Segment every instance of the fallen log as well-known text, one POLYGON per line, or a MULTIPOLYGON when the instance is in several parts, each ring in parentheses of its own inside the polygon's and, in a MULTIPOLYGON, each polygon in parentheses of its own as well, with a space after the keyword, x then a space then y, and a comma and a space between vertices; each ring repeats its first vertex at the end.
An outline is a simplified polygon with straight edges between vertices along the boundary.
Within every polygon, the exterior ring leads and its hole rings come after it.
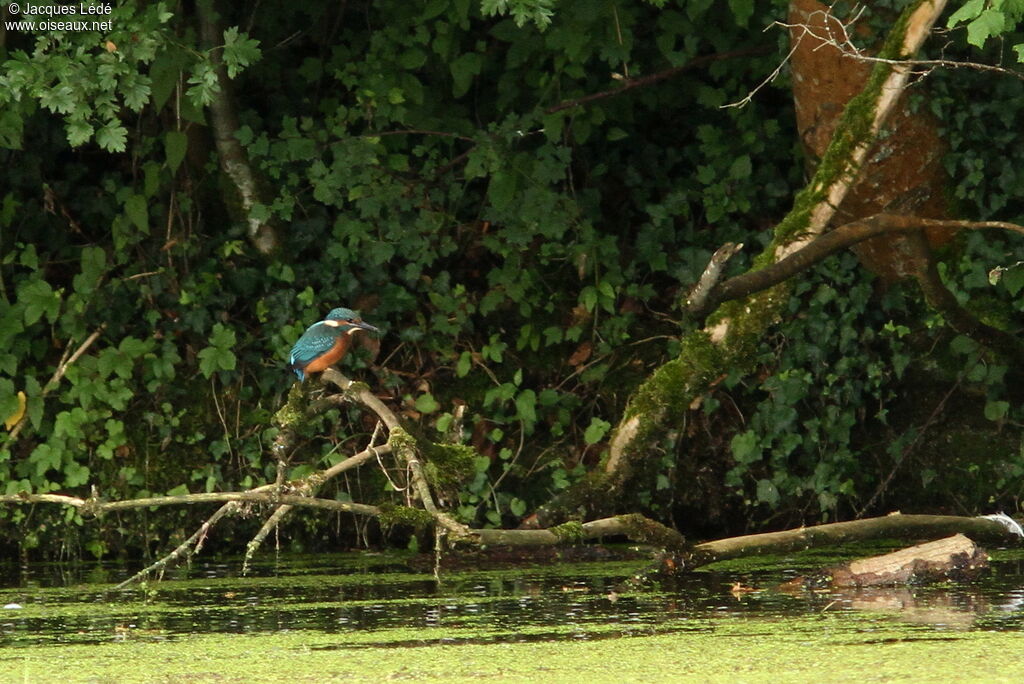
POLYGON ((960 533, 946 538, 902 549, 891 553, 853 561, 805 578, 797 578, 786 585, 854 587, 912 584, 949 580, 960 582, 974 579, 988 568, 988 555, 969 538, 960 533))
POLYGON ((885 539, 930 540, 957 534, 963 534, 983 542, 998 544, 1020 544, 1021 538, 1018 526, 1006 516, 972 517, 925 515, 906 515, 895 513, 882 517, 804 527, 786 531, 740 536, 696 545, 686 567, 690 569, 723 560, 772 553, 787 553, 828 546, 839 546, 854 541, 885 539))

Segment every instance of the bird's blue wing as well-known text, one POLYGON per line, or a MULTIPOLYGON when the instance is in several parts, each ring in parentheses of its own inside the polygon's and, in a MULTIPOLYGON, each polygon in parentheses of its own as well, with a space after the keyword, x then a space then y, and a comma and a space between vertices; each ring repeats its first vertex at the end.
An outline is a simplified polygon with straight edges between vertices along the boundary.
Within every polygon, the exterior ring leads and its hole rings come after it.
POLYGON ((309 327, 290 350, 289 365, 296 373, 300 379, 304 379, 303 368, 318 357, 328 351, 334 344, 339 333, 338 328, 325 325, 321 321, 309 327))

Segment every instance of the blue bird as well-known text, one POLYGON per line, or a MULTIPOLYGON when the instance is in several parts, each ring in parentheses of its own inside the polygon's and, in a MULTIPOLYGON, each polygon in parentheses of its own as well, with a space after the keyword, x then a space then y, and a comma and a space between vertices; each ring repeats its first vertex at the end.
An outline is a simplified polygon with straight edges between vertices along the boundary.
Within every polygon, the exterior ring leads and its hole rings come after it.
POLYGON ((358 314, 347 308, 336 308, 331 311, 325 319, 309 326, 293 347, 290 354, 288 368, 294 371, 300 380, 305 380, 306 374, 320 372, 343 359, 351 346, 351 335, 360 330, 380 332, 378 328, 362 321, 358 314))

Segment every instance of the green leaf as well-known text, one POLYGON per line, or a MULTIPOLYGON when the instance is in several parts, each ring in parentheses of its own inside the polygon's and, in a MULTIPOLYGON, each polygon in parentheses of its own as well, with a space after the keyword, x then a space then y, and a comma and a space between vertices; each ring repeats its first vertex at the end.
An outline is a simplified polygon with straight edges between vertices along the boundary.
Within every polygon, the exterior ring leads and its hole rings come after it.
POLYGON ((985 418, 991 421, 999 421, 1007 415, 1009 408, 1009 403, 1006 401, 990 401, 985 402, 984 413, 985 418))
POLYGON ((142 232, 148 234, 148 205, 146 199, 141 195, 133 194, 128 197, 124 204, 125 212, 127 216, 138 229, 142 232))
POLYGON ((986 9, 973 21, 967 25, 967 39, 968 43, 979 48, 983 47, 988 38, 1003 33, 1005 26, 1005 17, 1002 12, 994 9, 986 9))
POLYGON ((747 154, 739 157, 731 164, 729 172, 729 177, 734 180, 742 180, 750 177, 752 170, 752 165, 750 157, 747 154))
POLYGON ((536 422, 536 395, 533 389, 528 389, 516 395, 515 402, 519 418, 529 424, 536 422))
POLYGON ((1016 296, 1024 287, 1024 265, 1017 265, 1019 266, 1008 268, 1005 272, 1004 270, 1001 281, 1011 296, 1016 296))
POLYGON ((175 173, 186 155, 188 139, 185 133, 178 131, 170 131, 165 134, 164 140, 165 152, 168 167, 173 175, 175 173))
POLYGON ((503 212, 510 208, 516 192, 517 186, 517 177, 515 173, 510 170, 502 170, 494 174, 491 178, 488 188, 488 197, 493 207, 499 211, 503 212))
POLYGON ((81 258, 81 273, 75 276, 73 280, 73 286, 75 291, 83 295, 91 294, 96 288, 100 279, 106 271, 106 254, 102 248, 95 246, 87 246, 82 249, 81 258))
POLYGON ((14 385, 12 381, 6 378, 0 378, 0 422, 17 413, 20 409, 21 405, 14 385))
POLYGON ((611 423, 600 419, 596 417, 592 417, 591 421, 584 433, 584 440, 586 444, 591 445, 596 443, 602 440, 611 428, 611 423))
POLYGON ((969 0, 948 18, 947 24, 947 28, 952 28, 965 21, 973 20, 981 13, 985 6, 986 0, 969 0))
POLYGON ((70 86, 63 84, 58 85, 58 86, 44 90, 39 95, 39 101, 42 106, 52 112, 63 114, 70 114, 74 112, 77 106, 73 99, 73 91, 70 86))
POLYGON ((200 363, 200 370, 207 379, 219 370, 233 370, 236 366, 236 358, 232 351, 208 347, 199 352, 198 356, 200 363))
POLYGON ((24 307, 23 317, 25 325, 31 325, 39 321, 45 314, 51 322, 55 321, 59 312, 61 300, 60 293, 54 291, 47 281, 38 279, 23 282, 18 288, 18 300, 24 307))
POLYGON ((761 459, 762 452, 757 435, 751 429, 734 436, 731 441, 731 449, 735 460, 740 464, 749 464, 761 459))
POLYGON ((219 323, 214 326, 209 342, 211 345, 199 352, 200 370, 207 379, 219 370, 230 371, 235 369, 237 360, 232 350, 236 343, 236 337, 233 330, 219 323))
POLYGON ((480 55, 476 53, 466 53, 455 59, 450 65, 450 69, 453 79, 453 96, 458 99, 467 93, 472 81, 473 77, 479 74, 482 63, 482 59, 480 55))
POLYGON ((120 91, 126 107, 135 112, 139 112, 149 102, 151 93, 150 80, 147 76, 141 75, 133 71, 125 75, 120 82, 120 91))
POLYGON ((729 0, 729 6, 738 26, 742 27, 746 27, 754 10, 754 4, 753 0, 729 0))
POLYGON ((592 286, 586 286, 581 292, 579 298, 580 302, 582 303, 588 312, 593 311, 597 304, 598 300, 598 291, 592 286))
POLYGON ((226 66, 229 78, 234 79, 243 69, 259 60, 261 56, 258 40, 249 38, 247 34, 239 32, 237 27, 232 27, 224 30, 224 43, 223 59, 226 66))
POLYGON ((1017 56, 1018 62, 1024 63, 1024 43, 1012 45, 1012 49, 1013 49, 1017 56))
POLYGON ((66 127, 66 133, 69 144, 74 148, 87 142, 92 138, 95 129, 91 124, 83 120, 73 120, 68 123, 66 127))
POLYGON ((757 499, 774 507, 780 501, 780 496, 777 487, 772 481, 765 479, 760 479, 757 484, 757 499))
POLYGON ((430 392, 418 396, 415 402, 415 406, 416 410, 422 413, 427 414, 433 413, 440 409, 440 405, 430 392))
POLYGON ((509 509, 512 514, 517 517, 523 517, 527 510, 527 503, 521 499, 514 497, 509 503, 509 509))
POLYGON ((105 150, 109 152, 123 152, 126 148, 127 131, 118 121, 112 120, 96 132, 96 142, 105 150))
POLYGON ((472 357, 469 351, 462 352, 456 365, 456 373, 458 377, 465 377, 471 369, 472 363, 472 357))

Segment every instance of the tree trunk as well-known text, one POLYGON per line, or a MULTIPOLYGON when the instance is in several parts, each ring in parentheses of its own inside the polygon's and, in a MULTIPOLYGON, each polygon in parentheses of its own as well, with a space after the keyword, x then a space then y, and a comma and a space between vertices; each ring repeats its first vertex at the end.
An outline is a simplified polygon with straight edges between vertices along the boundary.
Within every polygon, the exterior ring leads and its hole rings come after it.
MULTIPOLYGON (((726 374, 747 368, 760 338, 777 319, 791 289, 786 281, 737 301, 725 302, 708 318, 703 328, 683 336, 680 355, 657 369, 631 396, 624 414, 612 436, 607 457, 601 467, 537 512, 541 524, 582 514, 584 518, 606 516, 623 498, 628 482, 669 443, 673 442, 691 404, 726 374)), ((870 150, 894 109, 908 82, 910 66, 878 62, 874 66, 862 92, 849 101, 810 183, 797 196, 792 210, 775 228, 772 242, 755 261, 754 271, 776 262, 801 249, 827 230, 831 221, 856 182, 870 150)), ((918 51, 945 4, 945 0, 926 0, 909 5, 895 24, 879 55, 886 59, 896 60, 910 58, 918 51)))
POLYGON ((239 125, 232 85, 219 51, 215 49, 223 44, 223 30, 212 0, 201 0, 197 6, 202 47, 207 50, 212 50, 210 58, 215 67, 218 79, 219 89, 210 105, 210 119, 221 169, 234 188, 236 203, 229 203, 228 210, 234 219, 246 222, 249 241, 263 255, 271 255, 278 248, 278 236, 273 226, 252 216, 252 210, 258 204, 269 206, 269 201, 249 160, 245 149, 235 136, 239 125))

